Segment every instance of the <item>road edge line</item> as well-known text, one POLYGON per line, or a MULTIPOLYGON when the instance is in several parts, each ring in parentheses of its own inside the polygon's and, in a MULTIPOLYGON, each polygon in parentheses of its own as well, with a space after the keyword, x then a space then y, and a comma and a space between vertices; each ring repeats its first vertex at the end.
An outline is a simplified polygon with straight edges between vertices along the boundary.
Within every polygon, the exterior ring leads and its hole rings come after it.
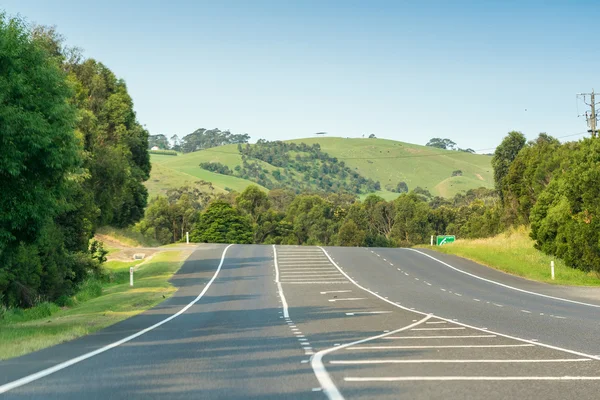
POLYGON ((510 339, 532 344, 539 346, 576 355, 600 361, 600 356, 592 355, 555 346, 536 341, 528 340, 490 330, 484 329, 446 318, 416 310, 417 309, 411 309, 395 303, 372 291, 360 285, 355 281, 341 268, 335 262, 323 247, 318 246, 330 260, 334 266, 356 286, 378 298, 396 307, 407 311, 422 315, 433 315, 438 319, 482 332, 487 332, 510 339))
POLYGON ((434 316, 430 314, 424 317, 425 318, 406 326, 393 331, 374 336, 349 343, 333 347, 319 351, 315 355, 311 357, 311 367, 322 388, 325 395, 331 400, 343 400, 344 398, 333 382, 322 361, 323 356, 341 349, 349 347, 385 337, 414 327, 421 324, 434 316))
MULTIPOLYGON (((414 249, 410 248, 406 248, 403 250, 409 250, 418 253, 436 261, 439 263, 456 271, 480 280, 500 286, 510 289, 528 294, 547 298, 571 303, 581 305, 597 308, 600 308, 600 305, 592 304, 549 295, 518 288, 485 278, 479 276, 462 270, 453 266, 430 255, 424 252, 414 249)), ((501 272, 503 271, 495 270, 501 272)))
POLYGON ((52 374, 73 365, 102 353, 128 342, 172 320, 186 311, 200 300, 207 291, 219 273, 225 260, 226 251, 234 244, 229 244, 223 251, 219 265, 215 273, 198 296, 179 311, 176 313, 151 326, 131 335, 93 351, 60 363, 54 366, 5 384, 0 386, 0 394, 5 393, 11 390, 22 386, 52 374))
POLYGON ((280 275, 278 266, 276 246, 274 244, 272 245, 274 256, 274 264, 276 273, 275 282, 277 283, 278 289, 278 293, 281 299, 283 308, 283 315, 285 319, 289 318, 289 316, 288 305, 285 297, 283 293, 283 289, 281 285, 280 279, 280 275))

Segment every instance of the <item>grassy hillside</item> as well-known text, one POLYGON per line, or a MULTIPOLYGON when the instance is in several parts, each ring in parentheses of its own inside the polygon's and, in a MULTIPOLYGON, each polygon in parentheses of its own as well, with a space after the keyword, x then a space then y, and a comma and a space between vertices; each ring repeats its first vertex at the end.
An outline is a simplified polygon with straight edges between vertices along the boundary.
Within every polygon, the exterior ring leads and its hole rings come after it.
MULTIPOLYGON (((450 197, 459 192, 482 186, 489 188, 493 187, 493 175, 489 156, 442 150, 434 148, 383 139, 350 139, 330 137, 317 137, 289 141, 289 142, 312 144, 319 143, 323 152, 337 158, 362 176, 380 182, 382 190, 376 193, 387 199, 394 199, 398 194, 385 189, 396 186, 402 180, 408 184, 409 190, 419 186, 428 190, 435 195, 450 197), (463 176, 451 176, 454 170, 462 170, 463 176)), ((242 158, 237 149, 237 145, 227 145, 206 150, 175 156, 151 155, 153 169, 150 179, 146 184, 151 195, 163 193, 170 188, 193 182, 200 179, 212 182, 216 190, 224 192, 226 187, 239 192, 254 182, 233 176, 214 173, 200 168, 199 164, 203 162, 221 163, 233 170, 238 165, 242 165, 242 158)), ((270 173, 277 169, 271 164, 258 160, 252 160, 270 173)))
POLYGON ((303 142, 308 144, 319 143, 323 151, 343 161, 364 176, 380 182, 383 190, 388 184, 394 186, 401 181, 406 182, 411 190, 418 186, 429 190, 432 194, 446 197, 450 197, 461 191, 482 186, 489 188, 493 187, 493 172, 491 166, 491 157, 460 152, 450 151, 384 139, 351 139, 330 137, 293 140, 296 142, 303 142), (451 177, 452 172, 460 169, 463 173, 463 177, 451 177))

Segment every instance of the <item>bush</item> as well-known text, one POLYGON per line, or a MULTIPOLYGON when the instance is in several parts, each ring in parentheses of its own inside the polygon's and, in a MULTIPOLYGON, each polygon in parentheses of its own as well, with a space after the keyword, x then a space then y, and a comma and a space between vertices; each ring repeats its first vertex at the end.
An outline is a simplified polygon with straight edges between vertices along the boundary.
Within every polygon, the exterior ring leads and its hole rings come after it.
POLYGON ((172 150, 148 150, 149 155, 150 154, 163 155, 173 156, 177 156, 178 154, 176 151, 172 150))

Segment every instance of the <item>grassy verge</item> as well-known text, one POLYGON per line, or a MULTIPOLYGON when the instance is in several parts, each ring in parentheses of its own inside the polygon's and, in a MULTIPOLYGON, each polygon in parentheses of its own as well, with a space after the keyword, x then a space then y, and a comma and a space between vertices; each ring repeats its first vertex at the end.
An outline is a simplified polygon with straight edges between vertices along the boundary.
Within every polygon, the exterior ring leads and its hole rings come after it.
POLYGON ((167 281, 179 268, 189 252, 183 251, 165 251, 154 255, 152 259, 139 266, 135 273, 135 287, 129 288, 129 267, 139 265, 141 261, 128 262, 112 261, 104 264, 111 281, 103 283, 97 280, 86 281, 80 291, 67 301, 68 307, 60 307, 53 303, 44 303, 27 310, 8 310, 0 320, 0 360, 18 356, 76 338, 93 332, 149 309, 172 295, 176 289, 167 281))
POLYGON ((131 229, 123 229, 105 226, 98 229, 96 233, 101 236, 107 236, 123 245, 131 247, 153 247, 160 246, 160 243, 151 238, 145 236, 138 232, 136 232, 131 229))
POLYGON ((528 230, 522 228, 510 232, 504 233, 492 238, 465 240, 458 240, 453 243, 437 247, 423 246, 443 253, 456 255, 502 271, 528 279, 554 284, 588 286, 600 286, 600 277, 595 273, 589 273, 568 267, 560 260, 536 250, 533 246, 533 242, 529 236, 528 230), (555 280, 551 280, 550 267, 550 261, 555 259, 555 280))

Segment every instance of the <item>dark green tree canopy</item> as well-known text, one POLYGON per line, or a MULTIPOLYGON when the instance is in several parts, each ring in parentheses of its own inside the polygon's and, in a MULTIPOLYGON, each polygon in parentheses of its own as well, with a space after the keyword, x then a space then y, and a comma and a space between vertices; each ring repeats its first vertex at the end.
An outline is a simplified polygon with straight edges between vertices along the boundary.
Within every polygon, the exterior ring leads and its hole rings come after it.
POLYGON ((251 224, 248 218, 244 216, 241 212, 228 203, 223 201, 213 201, 201 216, 191 235, 191 240, 195 242, 204 243, 239 243, 241 244, 253 242, 253 233, 251 224))
POLYGON ((492 161, 492 166, 494 170, 494 178, 496 189, 499 190, 501 197, 503 196, 502 191, 502 183, 504 178, 508 173, 510 165, 517 156, 520 150, 525 146, 526 140, 522 132, 512 131, 507 135, 496 149, 492 161))

